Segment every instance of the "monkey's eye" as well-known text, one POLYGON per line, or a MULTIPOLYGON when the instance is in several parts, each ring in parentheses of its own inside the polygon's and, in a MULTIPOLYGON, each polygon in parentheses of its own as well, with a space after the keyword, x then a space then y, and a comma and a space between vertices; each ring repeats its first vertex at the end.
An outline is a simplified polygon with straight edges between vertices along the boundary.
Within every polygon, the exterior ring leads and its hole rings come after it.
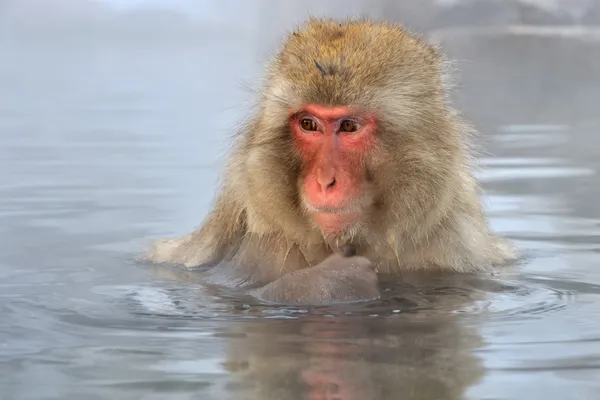
POLYGON ((355 132, 360 129, 361 125, 356 122, 351 120, 345 120, 341 123, 340 127, 340 131, 343 132, 355 132))
POLYGON ((308 118, 305 118, 300 121, 300 124, 303 130, 308 131, 316 131, 318 130, 318 126, 316 122, 312 119, 308 118))

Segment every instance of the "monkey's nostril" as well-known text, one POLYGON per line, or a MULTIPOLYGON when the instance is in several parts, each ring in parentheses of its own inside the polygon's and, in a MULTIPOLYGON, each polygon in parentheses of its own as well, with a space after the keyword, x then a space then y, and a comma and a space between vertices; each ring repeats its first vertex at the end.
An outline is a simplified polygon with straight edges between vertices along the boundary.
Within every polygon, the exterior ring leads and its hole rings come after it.
POLYGON ((334 176, 331 176, 334 174, 324 174, 320 173, 317 178, 317 181, 320 188, 323 193, 328 191, 332 189, 336 184, 337 182, 334 176))

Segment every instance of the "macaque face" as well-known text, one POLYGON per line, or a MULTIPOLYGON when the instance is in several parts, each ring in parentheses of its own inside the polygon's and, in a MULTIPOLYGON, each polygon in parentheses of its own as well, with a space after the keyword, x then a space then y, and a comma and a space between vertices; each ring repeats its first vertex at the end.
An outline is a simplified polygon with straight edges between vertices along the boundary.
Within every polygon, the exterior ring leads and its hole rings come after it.
POLYGON ((365 110, 354 110, 347 107, 331 107, 319 105, 307 105, 293 112, 289 121, 295 147, 302 161, 302 172, 299 177, 298 186, 303 207, 323 232, 329 235, 336 235, 349 228, 366 212, 374 201, 365 166, 366 158, 375 141, 376 125, 375 115, 365 110))

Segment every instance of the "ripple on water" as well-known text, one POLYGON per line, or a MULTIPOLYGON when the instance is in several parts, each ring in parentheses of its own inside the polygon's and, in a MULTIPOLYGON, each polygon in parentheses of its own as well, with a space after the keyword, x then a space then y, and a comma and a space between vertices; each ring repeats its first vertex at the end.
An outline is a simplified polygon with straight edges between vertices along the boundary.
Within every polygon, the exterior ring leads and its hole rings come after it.
MULTIPOLYGON (((202 332, 207 332, 204 324, 208 321, 236 321, 263 319, 344 318, 426 318, 433 315, 448 316, 459 314, 466 317, 484 317, 495 320, 517 320, 538 318, 546 314, 566 309, 574 300, 580 289, 565 287, 554 281, 520 278, 509 279, 491 277, 464 277, 420 282, 416 284, 401 283, 385 287, 381 300, 344 305, 312 307, 264 305, 245 298, 211 295, 196 285, 173 287, 139 286, 98 287, 95 292, 105 294, 120 312, 121 319, 115 319, 115 314, 111 315, 112 324, 103 319, 101 325, 122 329, 126 327, 133 330, 155 329, 166 321, 170 321, 169 332, 184 331, 186 335, 200 327, 202 332)), ((78 318, 79 323, 87 324, 94 323, 94 315, 89 315, 84 319, 78 318)))
POLYGON ((505 280, 497 282, 501 285, 500 290, 488 291, 484 299, 479 300, 468 306, 456 311, 460 313, 473 314, 484 314, 488 319, 497 320, 528 320, 541 317, 547 314, 564 310, 571 304, 575 302, 576 292, 557 287, 553 287, 543 282, 505 280))
POLYGON ((565 161, 557 158, 496 158, 490 159, 482 158, 479 163, 486 168, 478 172, 478 178, 485 182, 488 181, 512 181, 526 179, 551 179, 580 176, 590 176, 595 174, 595 170, 591 168, 576 167, 567 165, 565 161))

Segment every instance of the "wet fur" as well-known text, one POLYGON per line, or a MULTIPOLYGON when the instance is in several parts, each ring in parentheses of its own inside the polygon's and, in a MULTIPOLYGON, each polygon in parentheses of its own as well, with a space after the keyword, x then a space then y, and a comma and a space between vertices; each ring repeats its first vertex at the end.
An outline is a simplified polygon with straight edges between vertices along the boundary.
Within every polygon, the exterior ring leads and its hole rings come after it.
POLYGON ((447 96, 446 63, 437 48, 399 26, 362 20, 340 22, 314 19, 289 35, 281 50, 269 65, 264 89, 255 115, 240 133, 223 176, 223 183, 212 210, 200 228, 184 237, 159 241, 152 246, 147 255, 150 261, 183 264, 187 266, 217 265, 219 282, 231 285, 266 284, 289 272, 319 263, 337 246, 348 242, 356 246, 358 254, 371 259, 383 273, 400 273, 407 270, 442 270, 467 273, 485 270, 515 257, 509 244, 491 233, 480 203, 478 184, 473 175, 471 137, 474 131, 449 104, 447 96), (376 203, 370 214, 336 240, 325 238, 307 216, 301 204, 297 185, 301 170, 300 159, 292 145, 288 123, 289 110, 308 103, 366 108, 377 112, 377 141, 373 150, 363 161, 366 181, 375 195, 376 203))

